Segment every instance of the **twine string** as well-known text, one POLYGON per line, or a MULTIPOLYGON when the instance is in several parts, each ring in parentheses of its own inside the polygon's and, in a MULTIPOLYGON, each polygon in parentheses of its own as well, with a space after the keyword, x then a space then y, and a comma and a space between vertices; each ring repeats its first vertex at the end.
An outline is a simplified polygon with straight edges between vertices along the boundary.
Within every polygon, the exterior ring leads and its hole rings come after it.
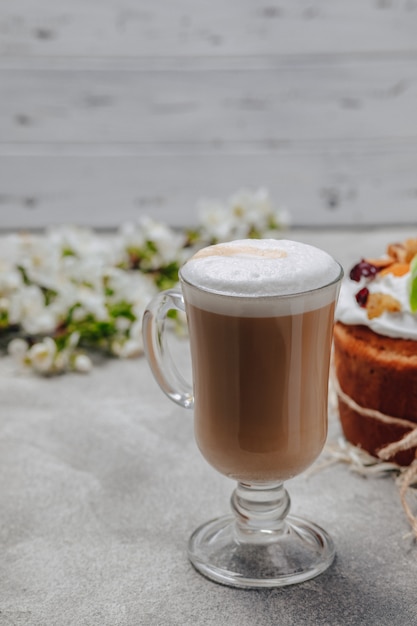
POLYGON ((410 487, 417 479, 417 457, 404 472, 404 473, 400 475, 398 482, 400 487, 400 496, 402 505, 415 537, 417 538, 417 516, 412 511, 407 499, 407 494, 410 487))
MULTIPOLYGON (((417 427, 415 423, 408 420, 387 415, 377 410, 362 407, 342 390, 336 376, 333 376, 331 381, 335 392, 339 399, 351 409, 360 415, 372 418, 386 424, 390 424, 397 425, 411 429, 400 440, 390 443, 378 451, 378 457, 382 460, 387 460, 398 452, 410 449, 417 446, 417 427)), ((412 529, 413 534, 417 539, 417 515, 414 514, 407 500, 407 493, 409 489, 417 480, 417 456, 407 468, 398 467, 401 472, 398 482, 400 489, 400 497, 402 506, 412 529)))
POLYGON ((415 423, 408 420, 387 415, 377 410, 363 407, 359 405, 356 401, 345 393, 341 388, 337 377, 334 377, 333 383, 337 394, 347 406, 361 415, 364 416, 373 418, 388 424, 395 424, 409 428, 416 429, 417 427, 415 423))

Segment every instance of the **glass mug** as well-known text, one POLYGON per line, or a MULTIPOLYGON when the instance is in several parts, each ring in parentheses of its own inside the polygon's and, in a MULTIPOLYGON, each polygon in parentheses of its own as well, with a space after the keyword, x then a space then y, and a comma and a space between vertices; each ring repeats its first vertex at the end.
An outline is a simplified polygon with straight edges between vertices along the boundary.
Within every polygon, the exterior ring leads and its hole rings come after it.
MULTIPOLYGON (((205 248, 192 259, 198 273, 189 275, 190 260, 180 271, 180 288, 160 292, 148 306, 143 319, 143 333, 145 353, 154 376, 163 391, 180 406, 194 410, 195 437, 201 453, 217 471, 237 481, 231 500, 232 514, 205 523, 192 534, 188 546, 188 556, 195 568, 210 579, 234 587, 277 587, 304 581, 321 573, 332 563, 335 553, 333 541, 324 530, 312 522, 289 514, 290 500, 283 483, 309 467, 321 452, 327 435, 327 394, 334 311, 343 272, 341 266, 325 253, 309 246, 276 240, 247 240, 205 248), (306 287, 305 276, 300 289, 296 269, 281 292, 279 272, 274 274, 279 293, 262 295, 263 270, 269 276, 273 262, 281 264, 281 257, 307 256, 302 271, 314 272, 308 253, 326 255, 329 267, 312 278, 320 286, 306 287), (191 353, 193 385, 184 380, 169 352, 165 322, 171 310, 186 311, 191 353), (205 262, 215 263, 207 284, 205 262), (223 279, 223 266, 230 265, 229 278, 223 279)), ((267 290, 271 291, 270 280, 267 275, 267 290)))

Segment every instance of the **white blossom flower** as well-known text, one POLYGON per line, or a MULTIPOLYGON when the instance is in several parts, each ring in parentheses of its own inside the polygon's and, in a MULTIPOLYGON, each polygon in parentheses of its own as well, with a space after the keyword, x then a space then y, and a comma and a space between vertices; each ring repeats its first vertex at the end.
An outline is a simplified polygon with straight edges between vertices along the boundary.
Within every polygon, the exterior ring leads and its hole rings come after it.
POLYGON ((54 373, 61 373, 67 370, 70 362, 70 350, 65 349, 56 353, 56 355, 54 359, 53 366, 54 373))
POLYGON ((67 279, 77 285, 88 287, 98 292, 101 291, 103 284, 103 274, 105 271, 106 266, 99 257, 95 257, 93 256, 79 259, 78 257, 68 256, 63 258, 61 262, 67 279))
POLYGON ((26 332, 32 335, 42 335, 44 334, 53 333, 57 327, 58 321, 53 311, 46 306, 43 310, 38 313, 34 312, 29 316, 22 320, 22 326, 26 332))
POLYGON ((119 232, 119 239, 118 243, 119 247, 129 255, 133 255, 128 262, 134 261, 136 256, 138 264, 142 270, 154 270, 178 261, 178 258, 184 247, 186 242, 186 238, 183 232, 176 231, 164 224, 146 216, 141 216, 136 224, 130 223, 123 225, 119 232))
POLYGON ((29 347, 28 343, 23 339, 18 337, 11 340, 8 344, 7 349, 8 353, 17 363, 22 364, 24 363, 29 347))
POLYGON ((9 263, 3 260, 0 260, 0 294, 7 296, 8 295, 21 288, 23 284, 22 276, 20 272, 9 263))
POLYGON ((122 352, 121 354, 122 358, 130 358, 140 356, 143 352, 143 342, 131 339, 128 339, 123 345, 122 352))
POLYGON ((91 371, 92 367, 92 362, 90 358, 85 354, 77 354, 74 359, 73 366, 74 370, 80 373, 87 373, 91 371))
POLYGON ((5 297, 0 297, 0 312, 8 312, 10 303, 9 299, 5 297))
POLYGON ((30 363, 34 369, 36 371, 43 374, 52 373, 53 369, 55 356, 57 351, 56 345, 53 339, 49 337, 45 337, 42 342, 36 343, 28 349, 27 356, 30 363))
POLYGON ((220 242, 224 241, 228 238, 233 226, 234 221, 232 217, 227 211, 223 205, 207 200, 202 200, 199 205, 198 211, 199 213, 199 219, 203 233, 203 238, 209 242, 213 241, 220 242))
POLYGON ((86 309, 82 306, 81 305, 77 305, 74 309, 72 313, 72 320, 76 322, 79 322, 85 319, 88 313, 86 309))
POLYGON ((202 236, 203 241, 209 242, 214 241, 219 242, 243 238, 250 236, 264 236, 268 233, 276 235, 277 229, 284 225, 287 215, 283 212, 274 209, 267 190, 261 189, 254 192, 243 189, 232 195, 226 203, 206 200, 201 202, 199 212, 202 236))
POLYGON ((112 353, 116 356, 120 358, 131 358, 139 356, 143 353, 143 344, 141 340, 127 339, 119 340, 112 341, 111 349, 112 353))
POLYGON ((54 332, 57 321, 53 311, 49 309, 45 305, 44 295, 39 287, 35 285, 23 285, 20 290, 11 294, 9 308, 9 320, 10 324, 20 324, 25 331, 32 334, 54 332))
POLYGON ((142 248, 146 242, 144 230, 138 227, 138 225, 133 222, 127 222, 122 224, 119 230, 119 234, 120 238, 118 242, 121 247, 126 248, 142 248))
POLYGON ((28 238, 23 236, 21 240, 19 266, 24 273, 26 278, 32 282, 41 285, 46 288, 54 289, 59 282, 60 264, 60 256, 59 252, 46 238, 32 236, 28 238))
POLYGON ((82 306, 86 311, 94 316, 98 320, 102 321, 108 319, 108 312, 106 308, 104 298, 102 294, 94 292, 95 291, 85 288, 87 289, 81 289, 79 295, 79 300, 82 306))
MULTIPOLYGON (((98 235, 89 229, 72 226, 54 227, 41 234, 20 233, 2 237, 0 252, 0 322, 5 333, 12 329, 28 336, 29 344, 21 338, 10 341, 8 351, 14 359, 41 374, 52 374, 71 370, 87 372, 92 368, 91 358, 77 351, 80 344, 107 350, 124 359, 143 353, 142 319, 146 307, 157 291, 175 283, 177 270, 196 249, 189 247, 251 236, 276 236, 278 229, 289 222, 287 211, 273 207, 267 190, 261 189, 254 192, 242 189, 238 191, 225 202, 204 200, 200 203, 200 227, 194 232, 178 231, 149 217, 142 217, 135 223, 122 224, 116 236, 98 235), (54 340, 53 336, 59 337, 59 350, 54 340)), ((172 326, 180 334, 186 326, 180 313, 172 326)))
POLYGON ((106 268, 106 270, 104 277, 106 286, 109 291, 112 292, 115 298, 124 298, 126 294, 130 293, 131 280, 130 279, 130 273, 127 271, 117 267, 106 268))
POLYGON ((66 259, 70 258, 99 260, 102 265, 116 263, 115 249, 104 235, 99 237, 94 232, 87 228, 76 226, 65 226, 51 227, 47 232, 47 238, 50 243, 58 252, 61 258, 66 259))
POLYGON ((80 340, 81 334, 80 336, 80 332, 76 331, 74 332, 72 332, 68 340, 68 348, 72 349, 75 348, 78 344, 80 340))
POLYGON ((144 232, 146 241, 151 241, 156 246, 160 261, 161 261, 160 265, 167 264, 177 259, 178 251, 184 246, 185 238, 183 234, 175 231, 164 224, 153 220, 147 217, 143 217, 140 221, 140 225, 144 232))

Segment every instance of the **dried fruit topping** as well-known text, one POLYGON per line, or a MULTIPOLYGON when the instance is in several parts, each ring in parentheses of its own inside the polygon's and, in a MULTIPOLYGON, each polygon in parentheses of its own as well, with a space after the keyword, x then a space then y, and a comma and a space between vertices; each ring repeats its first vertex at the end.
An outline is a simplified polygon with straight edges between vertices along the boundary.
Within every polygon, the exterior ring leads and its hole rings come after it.
POLYGON ((368 296, 366 306, 368 319, 378 317, 385 311, 393 313, 401 311, 401 303, 395 298, 390 295, 378 292, 374 293, 370 293, 368 296))
MULTIPOLYGON (((351 269, 350 276, 351 280, 358 282, 363 278, 371 280, 378 274, 382 276, 391 275, 395 277, 401 277, 409 273, 408 288, 409 301, 411 312, 417 314, 417 238, 411 238, 402 243, 388 244, 386 255, 380 259, 364 258, 351 269)), ((362 308, 366 308, 368 319, 378 317, 385 312, 395 313, 401 311, 401 303, 395 298, 390 295, 379 292, 372 293, 365 287, 357 292, 355 296, 357 302, 362 308)))
POLYGON ((371 278, 375 277, 379 270, 375 265, 373 265, 364 259, 362 259, 359 263, 354 266, 351 271, 349 277, 354 281, 359 282, 362 277, 371 278))
POLYGON ((395 244, 391 244, 387 247, 387 251, 388 255, 392 257, 394 261, 399 262, 405 262, 406 260, 406 249, 404 244, 402 243, 393 243, 395 244))
POLYGON ((395 262, 380 271, 380 275, 383 276, 388 274, 392 274, 398 277, 402 276, 406 274, 410 271, 410 267, 409 263, 405 263, 395 262))
POLYGON ((365 308, 368 300, 369 292, 368 288, 364 287, 356 293, 355 297, 358 304, 363 308, 365 308))
POLYGON ((365 259, 368 263, 375 266, 378 270, 378 271, 383 269, 389 266, 395 262, 395 259, 389 256, 385 256, 387 257, 375 258, 369 258, 365 259))
POLYGON ((411 239, 407 239, 405 243, 406 249, 406 261, 410 263, 417 254, 417 238, 413 238, 411 239))
POLYGON ((388 255, 393 257, 394 261, 402 263, 409 263, 417 253, 417 238, 409 238, 403 243, 397 243, 389 245, 387 249, 388 255))

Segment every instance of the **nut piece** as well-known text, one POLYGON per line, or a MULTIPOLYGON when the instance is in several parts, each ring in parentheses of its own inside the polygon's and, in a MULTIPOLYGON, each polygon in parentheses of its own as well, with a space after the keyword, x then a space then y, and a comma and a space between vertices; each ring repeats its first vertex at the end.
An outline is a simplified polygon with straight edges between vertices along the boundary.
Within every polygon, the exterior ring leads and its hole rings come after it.
POLYGON ((378 258, 366 258, 365 260, 371 265, 375 266, 378 270, 378 271, 383 269, 391 265, 396 261, 393 257, 389 256, 390 257, 378 258))
POLYGON ((417 253, 417 238, 410 238, 405 241, 406 255, 406 262, 410 263, 411 261, 417 253))
POLYGON ((407 262, 407 251, 404 243, 395 243, 389 245, 387 249, 387 254, 391 257, 397 262, 403 263, 407 262))
POLYGON ((391 296, 387 294, 377 292, 375 293, 370 293, 367 299, 366 306, 367 313, 368 319, 372 319, 381 315, 384 311, 393 312, 401 312, 401 304, 398 300, 391 296))
POLYGON ((417 253, 417 238, 409 238, 403 243, 398 243, 390 244, 387 249, 387 254, 392 257, 393 261, 403 263, 409 263, 417 253))

